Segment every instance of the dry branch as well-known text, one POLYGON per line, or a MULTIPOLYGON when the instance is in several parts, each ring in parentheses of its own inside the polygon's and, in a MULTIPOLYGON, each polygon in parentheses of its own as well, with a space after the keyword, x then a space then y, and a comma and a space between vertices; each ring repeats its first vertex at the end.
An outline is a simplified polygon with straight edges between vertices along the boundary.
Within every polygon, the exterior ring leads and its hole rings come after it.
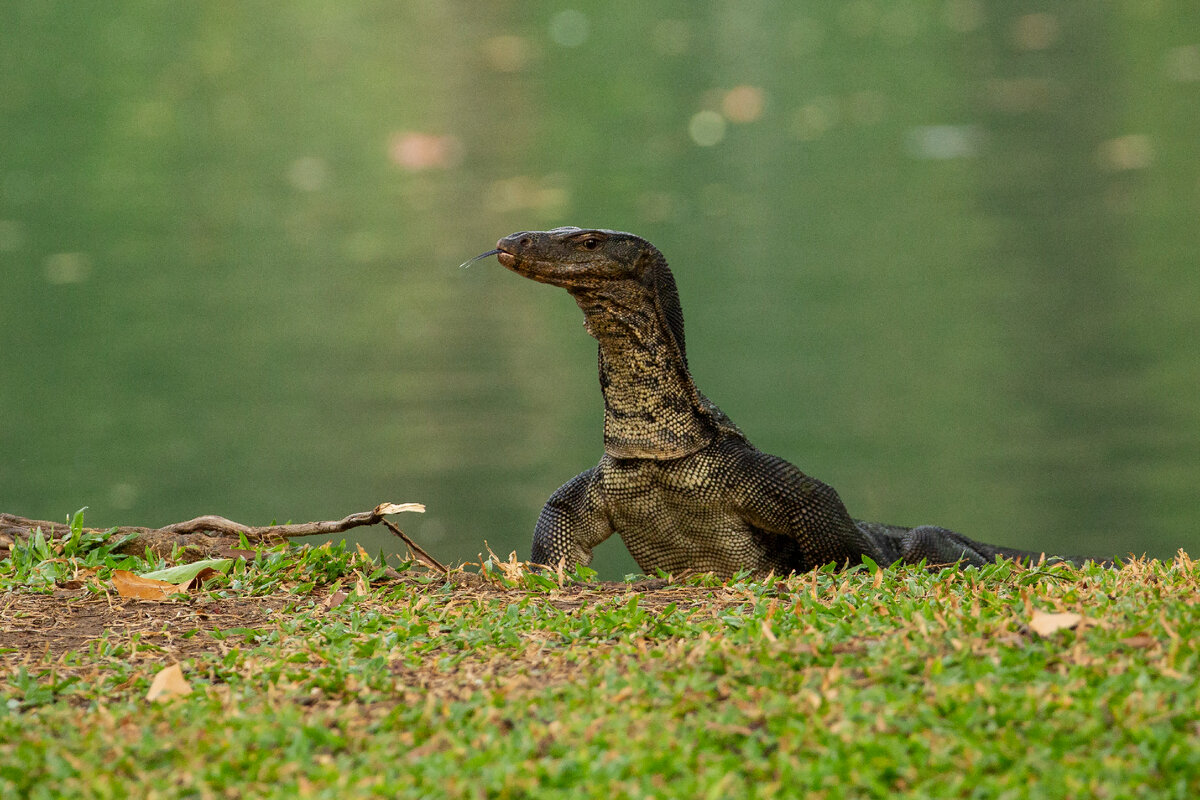
POLYGON ((403 540, 418 560, 425 564, 442 572, 449 577, 451 570, 430 555, 414 541, 409 537, 397 526, 389 520, 384 519, 380 521, 395 535, 403 540))
MULTIPOLYGON (((125 554, 141 554, 148 548, 157 555, 167 556, 176 548, 188 548, 197 558, 235 555, 242 535, 251 543, 273 543, 296 537, 342 533, 356 527, 374 525, 382 522, 409 545, 422 561, 447 573, 446 568, 422 550, 396 527, 383 518, 387 515, 409 511, 424 512, 425 507, 418 503, 381 503, 374 510, 352 514, 340 520, 281 525, 249 526, 216 515, 208 515, 158 528, 126 526, 114 528, 84 528, 85 532, 103 533, 112 530, 115 536, 133 535, 116 550, 125 554)), ((26 539, 39 529, 49 538, 62 538, 71 534, 70 526, 63 523, 29 519, 0 512, 0 548, 5 537, 26 539)))

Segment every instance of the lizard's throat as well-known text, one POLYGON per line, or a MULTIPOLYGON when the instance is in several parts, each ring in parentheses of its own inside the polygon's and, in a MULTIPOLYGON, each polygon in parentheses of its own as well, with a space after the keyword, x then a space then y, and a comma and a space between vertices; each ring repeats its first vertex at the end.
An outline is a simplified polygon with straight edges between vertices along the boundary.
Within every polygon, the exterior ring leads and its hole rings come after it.
POLYGON ((606 453, 617 458, 674 459, 696 452, 711 443, 716 431, 712 419, 703 406, 685 363, 672 344, 655 331, 634 330, 597 332, 590 324, 588 329, 599 341, 599 373, 605 408, 604 423, 604 441, 606 453))

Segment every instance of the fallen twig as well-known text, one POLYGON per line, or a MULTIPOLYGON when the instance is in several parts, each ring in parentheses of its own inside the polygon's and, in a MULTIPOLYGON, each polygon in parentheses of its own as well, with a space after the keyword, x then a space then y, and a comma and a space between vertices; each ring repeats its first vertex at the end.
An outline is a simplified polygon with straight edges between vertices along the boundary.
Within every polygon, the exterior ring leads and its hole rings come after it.
POLYGON ((418 545, 397 526, 389 520, 383 519, 381 521, 392 533, 401 538, 414 554, 420 560, 428 566, 438 570, 449 576, 451 570, 431 556, 418 545))
MULTIPOLYGON (((356 527, 384 523, 432 566, 445 572, 449 570, 423 551, 395 526, 385 519, 385 515, 407 512, 425 512, 424 505, 417 503, 381 503, 374 510, 352 514, 340 520, 264 526, 247 526, 217 515, 208 515, 158 528, 123 526, 113 528, 84 528, 84 532, 105 532, 111 530, 118 536, 133 535, 115 551, 127 554, 141 554, 148 548, 159 555, 167 555, 178 546, 190 548, 202 557, 233 555, 243 535, 250 543, 273 542, 298 537, 341 533, 356 527)), ((49 538, 61 538, 72 534, 69 524, 26 518, 0 512, 0 545, 4 536, 26 539, 39 529, 49 538)))

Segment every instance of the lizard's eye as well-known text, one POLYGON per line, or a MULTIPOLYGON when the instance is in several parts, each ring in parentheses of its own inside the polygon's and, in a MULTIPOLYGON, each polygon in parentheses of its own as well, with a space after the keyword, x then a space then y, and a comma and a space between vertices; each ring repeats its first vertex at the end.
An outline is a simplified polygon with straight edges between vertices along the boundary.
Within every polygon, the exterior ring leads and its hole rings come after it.
POLYGON ((599 244, 599 240, 595 238, 588 238, 582 241, 582 245, 585 249, 590 250, 594 250, 598 248, 599 244))

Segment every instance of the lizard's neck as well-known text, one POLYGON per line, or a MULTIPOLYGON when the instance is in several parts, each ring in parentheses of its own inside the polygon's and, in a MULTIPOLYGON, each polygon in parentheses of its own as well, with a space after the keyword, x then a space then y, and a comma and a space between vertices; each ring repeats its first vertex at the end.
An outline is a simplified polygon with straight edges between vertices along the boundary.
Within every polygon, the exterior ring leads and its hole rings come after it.
POLYGON ((711 442, 716 432, 715 419, 702 401, 689 373, 684 355, 649 293, 636 297, 599 296, 588 292, 572 292, 585 315, 585 328, 599 343, 599 377, 605 405, 604 430, 605 451, 611 456, 621 458, 672 459, 695 452, 711 442))

